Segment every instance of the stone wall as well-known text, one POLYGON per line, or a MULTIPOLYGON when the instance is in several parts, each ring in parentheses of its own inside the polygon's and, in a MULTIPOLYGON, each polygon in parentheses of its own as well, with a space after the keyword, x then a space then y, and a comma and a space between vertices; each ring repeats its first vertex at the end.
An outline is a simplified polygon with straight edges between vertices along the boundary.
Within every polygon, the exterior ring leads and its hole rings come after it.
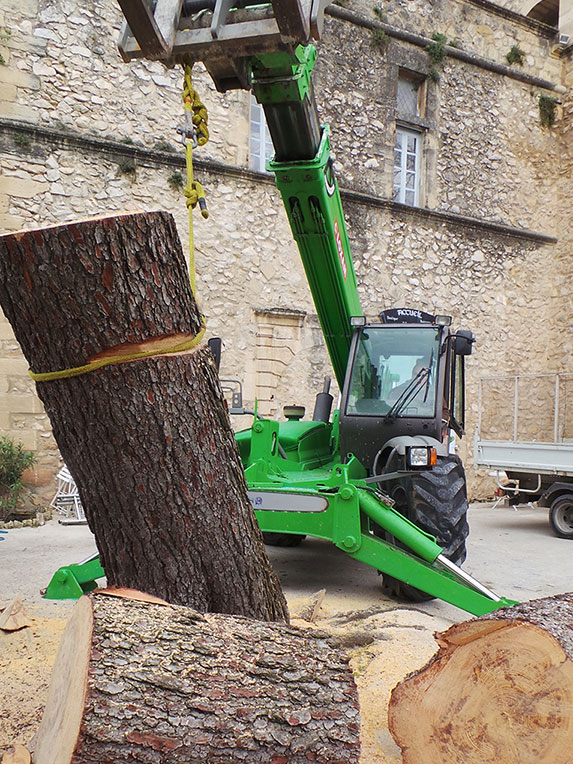
POLYGON ((443 34, 449 43, 461 50, 507 66, 506 55, 515 44, 525 55, 525 59, 519 71, 554 81, 559 81, 559 56, 552 56, 556 43, 554 29, 521 15, 523 2, 519 0, 506 0, 496 3, 485 0, 396 0, 390 4, 365 0, 352 0, 352 2, 341 2, 336 4, 358 14, 365 19, 379 22, 431 40, 435 34, 443 34))
MULTIPOLYGON (((477 380, 483 376, 572 369, 571 236, 569 229, 572 101, 565 94, 554 130, 540 127, 538 94, 555 92, 534 84, 540 78, 571 88, 571 59, 552 56, 549 36, 535 24, 472 2, 397 3, 387 10, 387 24, 427 38, 440 31, 474 54, 503 65, 505 53, 516 40, 528 54, 523 70, 534 79, 528 83, 475 61, 446 58, 438 82, 427 81, 426 111, 421 126, 426 133, 424 210, 391 203, 396 81, 401 68, 427 75, 431 66, 424 45, 390 35, 382 49, 372 46, 371 23, 379 20, 369 3, 358 0, 351 5, 358 23, 328 16, 314 82, 321 115, 332 126, 332 140, 365 313, 373 319, 382 308, 405 304, 454 316, 456 326, 473 329, 478 340, 474 356, 468 359, 468 436, 460 453, 471 466, 471 436, 477 420, 477 380)), ((122 64, 115 46, 121 16, 112 0, 78 4, 62 0, 4 0, 0 28, 12 31, 0 48, 5 64, 0 66, 0 229, 7 231, 117 211, 162 208, 173 212, 184 244, 188 237, 187 213, 176 175, 184 172, 183 150, 174 128, 182 125, 181 74, 148 62, 122 64)), ((280 414, 284 405, 301 403, 309 412, 330 368, 315 312, 284 212, 271 178, 248 171, 248 93, 218 94, 198 67, 196 81, 210 114, 211 140, 196 153, 196 173, 206 188, 211 217, 194 223, 199 300, 208 320, 208 334, 224 337, 222 377, 243 380, 246 406, 258 398, 265 414, 280 414)), ((57 470, 57 450, 8 324, 0 320, 0 423, 37 452, 48 476, 57 470)), ((494 484, 475 478, 470 470, 472 496, 490 494, 494 484)))

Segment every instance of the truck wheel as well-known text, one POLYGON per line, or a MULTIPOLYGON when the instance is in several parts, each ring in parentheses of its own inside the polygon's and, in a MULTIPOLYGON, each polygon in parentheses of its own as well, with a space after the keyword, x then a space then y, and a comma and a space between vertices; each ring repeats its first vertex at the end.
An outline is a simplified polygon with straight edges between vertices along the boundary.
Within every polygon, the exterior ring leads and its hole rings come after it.
POLYGON ((551 524, 556 535, 562 538, 573 539, 573 494, 565 494, 555 499, 551 505, 549 516, 551 524))
MULTIPOLYGON (((465 541, 469 533, 467 518, 468 505, 465 472, 460 459, 456 456, 438 457, 438 464, 431 470, 423 471, 407 477, 404 481, 394 487, 392 495, 396 500, 395 508, 420 528, 436 537, 437 543, 443 548, 445 556, 457 565, 461 565, 466 557, 466 548, 465 541)), ((409 601, 418 602, 430 600, 434 597, 391 576, 384 575, 384 590, 393 596, 409 601)))
POLYGON ((285 547, 295 547, 301 544, 306 537, 305 535, 283 533, 263 532, 263 539, 265 544, 270 546, 285 547))

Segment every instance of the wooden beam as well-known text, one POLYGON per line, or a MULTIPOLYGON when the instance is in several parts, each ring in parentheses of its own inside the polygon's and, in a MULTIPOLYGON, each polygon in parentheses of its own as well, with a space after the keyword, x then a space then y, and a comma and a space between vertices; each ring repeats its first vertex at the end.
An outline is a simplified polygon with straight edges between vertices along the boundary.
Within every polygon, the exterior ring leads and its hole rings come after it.
POLYGON ((118 0, 120 6, 130 29, 141 50, 143 57, 162 58, 169 54, 168 46, 155 20, 150 7, 145 0, 118 0))
POLYGON ((308 9, 306 13, 302 0, 272 0, 272 4, 276 20, 281 34, 292 38, 298 42, 306 42, 310 36, 310 21, 308 9))
POLYGON ((221 30, 226 22, 228 13, 231 8, 233 0, 217 0, 214 8, 211 26, 211 33, 213 38, 218 38, 221 30))
MULTIPOLYGON (((227 66, 233 68, 232 61, 247 56, 284 49, 285 45, 274 17, 261 18, 256 21, 242 21, 224 25, 218 38, 213 38, 209 26, 197 28, 176 30, 171 52, 153 57, 163 59, 166 64, 172 63, 174 56, 183 57, 191 61, 213 60, 223 58, 230 59, 227 66)), ((120 51, 124 61, 149 57, 134 37, 124 35, 119 44, 120 51)))
POLYGON ((234 58, 253 55, 283 48, 280 32, 274 19, 268 19, 255 22, 248 22, 225 25, 221 30, 220 35, 217 39, 212 39, 210 29, 182 30, 177 32, 173 48, 173 55, 188 55, 192 59, 198 61, 208 58, 214 58, 219 55, 234 58))
POLYGON ((154 17, 161 36, 164 38, 167 49, 167 53, 170 54, 172 49, 180 17, 183 0, 157 0, 154 17))
POLYGON ((310 15, 310 22, 311 34, 313 38, 318 41, 322 36, 324 24, 324 11, 326 6, 330 4, 331 0, 312 0, 310 15))

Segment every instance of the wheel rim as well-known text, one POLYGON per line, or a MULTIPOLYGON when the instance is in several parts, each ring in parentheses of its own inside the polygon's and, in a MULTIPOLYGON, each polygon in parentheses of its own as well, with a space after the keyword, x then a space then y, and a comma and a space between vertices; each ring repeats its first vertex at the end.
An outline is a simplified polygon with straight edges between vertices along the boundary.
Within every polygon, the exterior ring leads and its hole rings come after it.
POLYGON ((568 500, 561 500, 555 508, 554 515, 554 522, 561 532, 573 535, 573 502, 568 500))

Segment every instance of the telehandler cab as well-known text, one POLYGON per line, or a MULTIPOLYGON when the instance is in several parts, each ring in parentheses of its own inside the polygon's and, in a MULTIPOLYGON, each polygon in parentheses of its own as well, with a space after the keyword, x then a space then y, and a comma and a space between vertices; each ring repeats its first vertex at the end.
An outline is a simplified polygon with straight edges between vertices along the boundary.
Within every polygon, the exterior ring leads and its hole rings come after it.
MULTIPOLYGON (((224 0, 158 0, 153 12, 145 0, 119 0, 126 19, 119 47, 125 61, 140 57, 159 59, 169 66, 203 61, 219 90, 241 87, 251 90, 263 107, 276 154, 270 162, 302 260, 341 395, 340 408, 333 412, 328 386, 318 396, 312 421, 303 420, 297 406, 286 411, 287 421, 280 422, 255 416, 252 427, 236 434, 252 504, 267 543, 294 545, 308 535, 329 540, 351 556, 379 570, 390 592, 413 600, 437 596, 477 616, 513 603, 494 594, 455 564, 463 561, 468 531, 466 485, 461 461, 448 448, 452 434, 463 435, 464 357, 472 351, 472 332, 451 332, 449 318, 407 308, 382 312, 379 323, 367 324, 361 309, 342 207, 330 152, 329 129, 320 125, 310 78, 317 54, 310 37, 318 38, 322 28, 324 0, 274 0, 270 3, 224 0)), ((96 558, 58 570, 46 592, 47 597, 74 597, 96 586, 94 579, 105 574, 96 558)))

